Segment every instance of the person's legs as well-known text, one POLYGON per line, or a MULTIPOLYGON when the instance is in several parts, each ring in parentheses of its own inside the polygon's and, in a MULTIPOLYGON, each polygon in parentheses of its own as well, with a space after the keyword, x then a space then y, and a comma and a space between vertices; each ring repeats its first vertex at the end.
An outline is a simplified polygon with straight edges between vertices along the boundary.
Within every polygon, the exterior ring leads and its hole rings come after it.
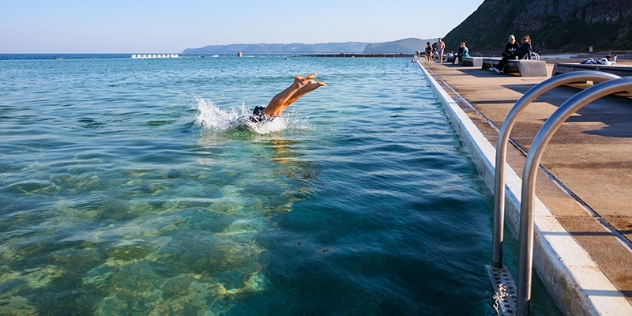
POLYGON ((308 82, 312 78, 316 76, 315 74, 311 74, 305 77, 299 76, 295 76, 293 83, 287 88, 273 97, 270 101, 266 108, 264 109, 263 113, 269 116, 274 116, 268 113, 274 112, 272 110, 283 106, 287 101, 294 93, 308 82))
POLYGON ((307 93, 316 89, 322 86, 326 86, 324 82, 317 82, 313 80, 310 80, 302 87, 294 93, 286 103, 286 107, 290 105, 307 93))
POLYGON ((317 74, 311 74, 305 77, 296 76, 293 83, 287 88, 272 98, 267 107, 263 111, 264 114, 271 117, 279 116, 287 107, 307 93, 316 89, 321 86, 325 86, 325 83, 321 82, 317 82, 312 80, 317 74))
POLYGON ((496 69, 498 69, 499 72, 504 72, 504 68, 510 56, 506 56, 502 58, 496 69))

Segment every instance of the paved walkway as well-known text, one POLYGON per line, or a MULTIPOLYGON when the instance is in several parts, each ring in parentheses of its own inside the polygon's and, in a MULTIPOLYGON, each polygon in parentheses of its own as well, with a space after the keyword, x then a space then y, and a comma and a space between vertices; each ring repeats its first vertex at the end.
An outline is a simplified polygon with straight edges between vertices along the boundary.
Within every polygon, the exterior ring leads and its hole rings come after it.
MULTIPOLYGON (((596 101, 586 106, 564 123, 551 140, 541 161, 542 166, 561 182, 571 193, 566 192, 556 183, 542 174, 538 175, 537 195, 558 220, 573 237, 589 254, 598 266, 632 305, 632 191, 632 99, 615 96, 610 96, 596 101)), ((494 125, 499 128, 514 103, 533 86, 547 79, 543 77, 526 78, 496 73, 478 68, 447 64, 423 64, 448 93, 466 112, 489 141, 495 146, 498 133, 494 125)), ((539 128, 555 109, 579 90, 571 87, 559 87, 545 93, 524 110, 512 131, 510 138, 526 152, 539 128)), ((510 146, 507 157, 509 165, 521 176, 526 157, 517 149, 510 146)), ((554 64, 547 64, 549 77, 554 64)))

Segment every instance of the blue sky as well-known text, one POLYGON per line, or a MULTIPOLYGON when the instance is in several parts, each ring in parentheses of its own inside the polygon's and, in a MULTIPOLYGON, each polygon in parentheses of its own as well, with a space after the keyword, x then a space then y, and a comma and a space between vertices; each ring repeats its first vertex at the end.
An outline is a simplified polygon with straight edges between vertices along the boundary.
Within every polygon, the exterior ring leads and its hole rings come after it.
POLYGON ((86 0, 0 0, 0 53, 180 53, 186 48, 239 43, 314 43, 355 41, 362 42, 385 42, 411 37, 426 39, 445 35, 476 10, 483 0, 380 0, 349 1, 319 0, 315 1, 241 0, 220 1, 208 0, 110 0, 106 1, 86 0))

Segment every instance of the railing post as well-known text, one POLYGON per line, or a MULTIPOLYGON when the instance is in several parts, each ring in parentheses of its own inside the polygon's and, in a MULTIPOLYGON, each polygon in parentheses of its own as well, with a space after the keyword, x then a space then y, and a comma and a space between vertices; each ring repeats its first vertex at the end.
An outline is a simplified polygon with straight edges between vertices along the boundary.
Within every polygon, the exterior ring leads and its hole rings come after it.
POLYGON ((519 245, 519 253, 517 295, 517 315, 528 315, 530 307, 533 260, 534 226, 534 208, 536 179, 539 162, 548 143, 559 127, 573 114, 584 106, 595 100, 608 95, 632 90, 632 76, 619 79, 612 80, 593 86, 578 93, 562 104, 546 121, 536 135, 529 151, 523 172, 521 202, 519 245))
POLYGON ((608 73, 593 71, 579 71, 568 73, 553 77, 546 80, 527 91, 515 104, 507 115, 500 130, 496 148, 494 198, 494 215, 492 245, 492 263, 495 268, 502 268, 502 248, 504 232, 505 196, 505 173, 506 153, 508 144, 509 136, 518 116, 531 102, 544 93, 556 87, 574 82, 583 81, 603 82, 608 80, 621 78, 618 76, 608 73))

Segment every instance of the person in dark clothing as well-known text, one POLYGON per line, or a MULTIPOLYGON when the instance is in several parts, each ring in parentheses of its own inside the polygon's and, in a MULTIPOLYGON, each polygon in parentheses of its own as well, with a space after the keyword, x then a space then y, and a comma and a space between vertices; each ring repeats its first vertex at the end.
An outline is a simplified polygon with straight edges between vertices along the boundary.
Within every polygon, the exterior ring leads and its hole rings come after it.
POLYGON ((498 73, 503 72, 508 59, 531 59, 531 55, 532 49, 531 40, 529 35, 524 35, 522 39, 522 43, 520 46, 513 54, 503 57, 499 64, 497 68, 491 68, 490 70, 498 73))
MULTIPOLYGON (((520 46, 516 41, 514 35, 510 35, 508 41, 502 54, 503 58, 508 58, 506 59, 514 58, 513 55, 517 50, 520 46)), ((496 71, 497 69, 498 68, 492 67, 491 66, 490 71, 496 71)))
POLYGON ((514 56, 518 57, 518 59, 527 59, 531 60, 532 49, 532 45, 531 40, 529 35, 524 35, 522 39, 522 43, 520 47, 515 52, 514 56))
POLYGON ((432 62, 432 54, 433 48, 430 43, 431 42, 427 42, 427 47, 426 45, 425 52, 426 62, 428 63, 432 62))
POLYGON ((516 41, 514 35, 510 35, 509 38, 508 42, 505 47, 503 54, 502 52, 503 57, 513 55, 520 46, 516 41))
POLYGON ((462 62, 462 58, 464 53, 464 45, 462 44, 461 43, 458 49, 456 54, 454 55, 453 64, 459 64, 462 62))

